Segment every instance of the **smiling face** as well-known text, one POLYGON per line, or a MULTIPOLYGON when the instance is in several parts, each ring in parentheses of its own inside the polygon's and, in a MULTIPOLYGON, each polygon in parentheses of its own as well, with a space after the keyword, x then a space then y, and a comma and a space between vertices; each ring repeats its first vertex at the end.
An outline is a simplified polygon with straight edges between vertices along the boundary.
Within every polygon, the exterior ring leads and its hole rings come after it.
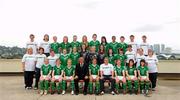
POLYGON ((56 42, 57 42, 57 36, 53 36, 53 41, 56 42))

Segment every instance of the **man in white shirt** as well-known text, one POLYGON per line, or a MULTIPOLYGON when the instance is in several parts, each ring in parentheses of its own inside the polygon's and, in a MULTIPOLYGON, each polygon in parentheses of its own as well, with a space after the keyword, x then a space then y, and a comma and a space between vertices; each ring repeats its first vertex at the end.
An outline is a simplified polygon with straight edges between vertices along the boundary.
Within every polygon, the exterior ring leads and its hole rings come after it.
POLYGON ((35 34, 30 34, 29 39, 30 37, 30 41, 27 42, 26 45, 27 50, 28 48, 32 48, 33 50, 33 54, 37 54, 38 43, 34 41, 35 36, 33 35, 35 34))
POLYGON ((130 42, 127 44, 132 46, 132 50, 136 53, 138 48, 138 44, 133 40, 135 39, 134 35, 130 35, 130 42))
POLYGON ((142 48, 139 48, 139 51, 136 56, 136 60, 137 64, 136 62, 136 67, 137 69, 140 65, 140 62, 143 58, 145 61, 146 57, 143 52, 144 52, 142 48))
POLYGON ((148 49, 150 49, 150 47, 148 43, 147 42, 147 38, 144 34, 142 37, 142 43, 138 46, 143 49, 145 57, 146 56, 148 55, 148 49))
POLYGON ((104 63, 100 65, 100 86, 102 96, 104 93, 104 83, 107 79, 108 80, 111 82, 111 94, 114 95, 115 94, 114 91, 115 80, 114 77, 114 66, 113 65, 109 63, 108 58, 105 58, 104 61, 104 63))
POLYGON ((130 45, 129 44, 127 50, 125 54, 127 57, 127 61, 126 59, 127 66, 128 64, 130 59, 133 59, 134 63, 136 63, 136 53, 132 50, 132 46, 130 45))

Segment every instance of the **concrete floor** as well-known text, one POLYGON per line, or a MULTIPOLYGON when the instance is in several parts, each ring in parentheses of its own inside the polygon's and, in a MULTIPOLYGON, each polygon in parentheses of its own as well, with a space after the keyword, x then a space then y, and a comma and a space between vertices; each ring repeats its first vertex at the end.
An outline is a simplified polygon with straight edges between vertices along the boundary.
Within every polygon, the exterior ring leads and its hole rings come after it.
POLYGON ((25 90, 23 86, 23 76, 0 76, 0 100, 73 100, 113 100, 152 100, 179 100, 180 96, 180 80, 159 80, 158 82, 157 91, 153 92, 152 96, 150 97, 146 97, 141 94, 139 95, 128 95, 130 94, 122 95, 123 94, 118 95, 114 95, 106 94, 102 96, 89 95, 85 96, 81 94, 77 96, 75 95, 73 96, 68 93, 65 95, 56 95, 58 94, 52 95, 49 94, 45 96, 40 96, 37 91, 33 90, 25 90))

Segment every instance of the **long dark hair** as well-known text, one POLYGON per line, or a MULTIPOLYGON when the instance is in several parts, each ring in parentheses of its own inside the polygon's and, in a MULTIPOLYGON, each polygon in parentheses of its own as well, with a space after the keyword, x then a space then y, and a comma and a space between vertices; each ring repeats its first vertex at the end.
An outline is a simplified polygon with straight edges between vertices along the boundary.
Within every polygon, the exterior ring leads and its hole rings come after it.
POLYGON ((104 45, 101 44, 99 47, 99 53, 103 53, 104 54, 105 53, 105 49, 104 45), (101 52, 101 46, 103 46, 103 52, 101 52))
POLYGON ((105 36, 102 36, 101 39, 101 44, 103 44, 103 40, 102 42, 103 38, 105 40, 105 44, 107 44, 107 41, 105 36))

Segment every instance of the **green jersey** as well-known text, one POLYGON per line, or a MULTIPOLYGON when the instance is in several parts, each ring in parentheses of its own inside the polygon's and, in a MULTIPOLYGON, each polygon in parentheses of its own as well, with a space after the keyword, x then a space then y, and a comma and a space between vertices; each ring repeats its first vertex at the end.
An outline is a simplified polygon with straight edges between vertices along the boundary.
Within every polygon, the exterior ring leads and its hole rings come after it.
POLYGON ((121 66, 125 66, 125 61, 127 58, 127 56, 126 55, 122 55, 118 54, 115 56, 115 60, 116 60, 120 59, 121 61, 121 66))
POLYGON ((118 67, 120 66, 115 66, 114 69, 115 73, 116 71, 117 76, 123 76, 123 71, 125 71, 125 68, 122 66, 118 67))
POLYGON ((110 64, 114 65, 115 64, 114 60, 115 62, 115 57, 112 55, 108 56, 107 56, 110 64))
POLYGON ((65 49, 67 50, 67 53, 69 53, 71 48, 71 44, 69 42, 67 43, 62 42, 61 44, 61 48, 62 50, 65 49))
POLYGON ((64 66, 61 65, 57 67, 57 65, 55 65, 53 69, 54 73, 54 75, 61 75, 63 70, 64 70, 64 66))
POLYGON ((110 49, 112 49, 114 54, 117 54, 118 52, 118 42, 110 42, 108 45, 108 49, 112 48, 110 49))
POLYGON ((75 66, 72 66, 69 68, 66 66, 64 70, 65 74, 65 76, 69 76, 67 77, 72 76, 75 74, 75 66))
POLYGON ((100 42, 98 40, 94 41, 93 40, 89 42, 89 46, 92 47, 90 46, 95 46, 96 48, 96 52, 98 52, 100 44, 100 42))
POLYGON ((131 75, 135 75, 135 73, 134 73, 136 70, 136 68, 134 67, 129 68, 131 67, 127 67, 128 74, 131 75))
POLYGON ((124 54, 125 53, 127 49, 128 45, 128 44, 123 42, 122 44, 121 41, 118 45, 118 49, 121 49, 119 48, 123 49, 124 54))
POLYGON ((49 64, 47 65, 43 64, 41 68, 42 74, 44 75, 48 75, 49 73, 52 69, 51 65, 49 64))
POLYGON ((78 62, 78 58, 79 60, 80 55, 77 51, 76 53, 72 53, 70 54, 70 58, 72 61, 72 65, 76 65, 78 62))
POLYGON ((98 75, 98 73, 100 69, 99 65, 95 64, 97 65, 90 64, 92 65, 89 65, 89 70, 91 73, 91 75, 98 75))
POLYGON ((68 65, 67 64, 67 60, 69 59, 69 55, 68 54, 64 55, 62 54, 60 57, 61 64, 64 66, 68 65))
POLYGON ((140 70, 140 75, 143 76, 147 76, 148 68, 147 66, 141 67, 140 65, 138 68, 139 72, 140 70))
POLYGON ((72 48, 75 47, 78 49, 80 48, 80 42, 76 41, 77 42, 71 42, 71 46, 72 48))
POLYGON ((52 43, 50 44, 51 48, 55 53, 56 54, 60 53, 59 52, 59 50, 60 44, 57 42, 52 43))

